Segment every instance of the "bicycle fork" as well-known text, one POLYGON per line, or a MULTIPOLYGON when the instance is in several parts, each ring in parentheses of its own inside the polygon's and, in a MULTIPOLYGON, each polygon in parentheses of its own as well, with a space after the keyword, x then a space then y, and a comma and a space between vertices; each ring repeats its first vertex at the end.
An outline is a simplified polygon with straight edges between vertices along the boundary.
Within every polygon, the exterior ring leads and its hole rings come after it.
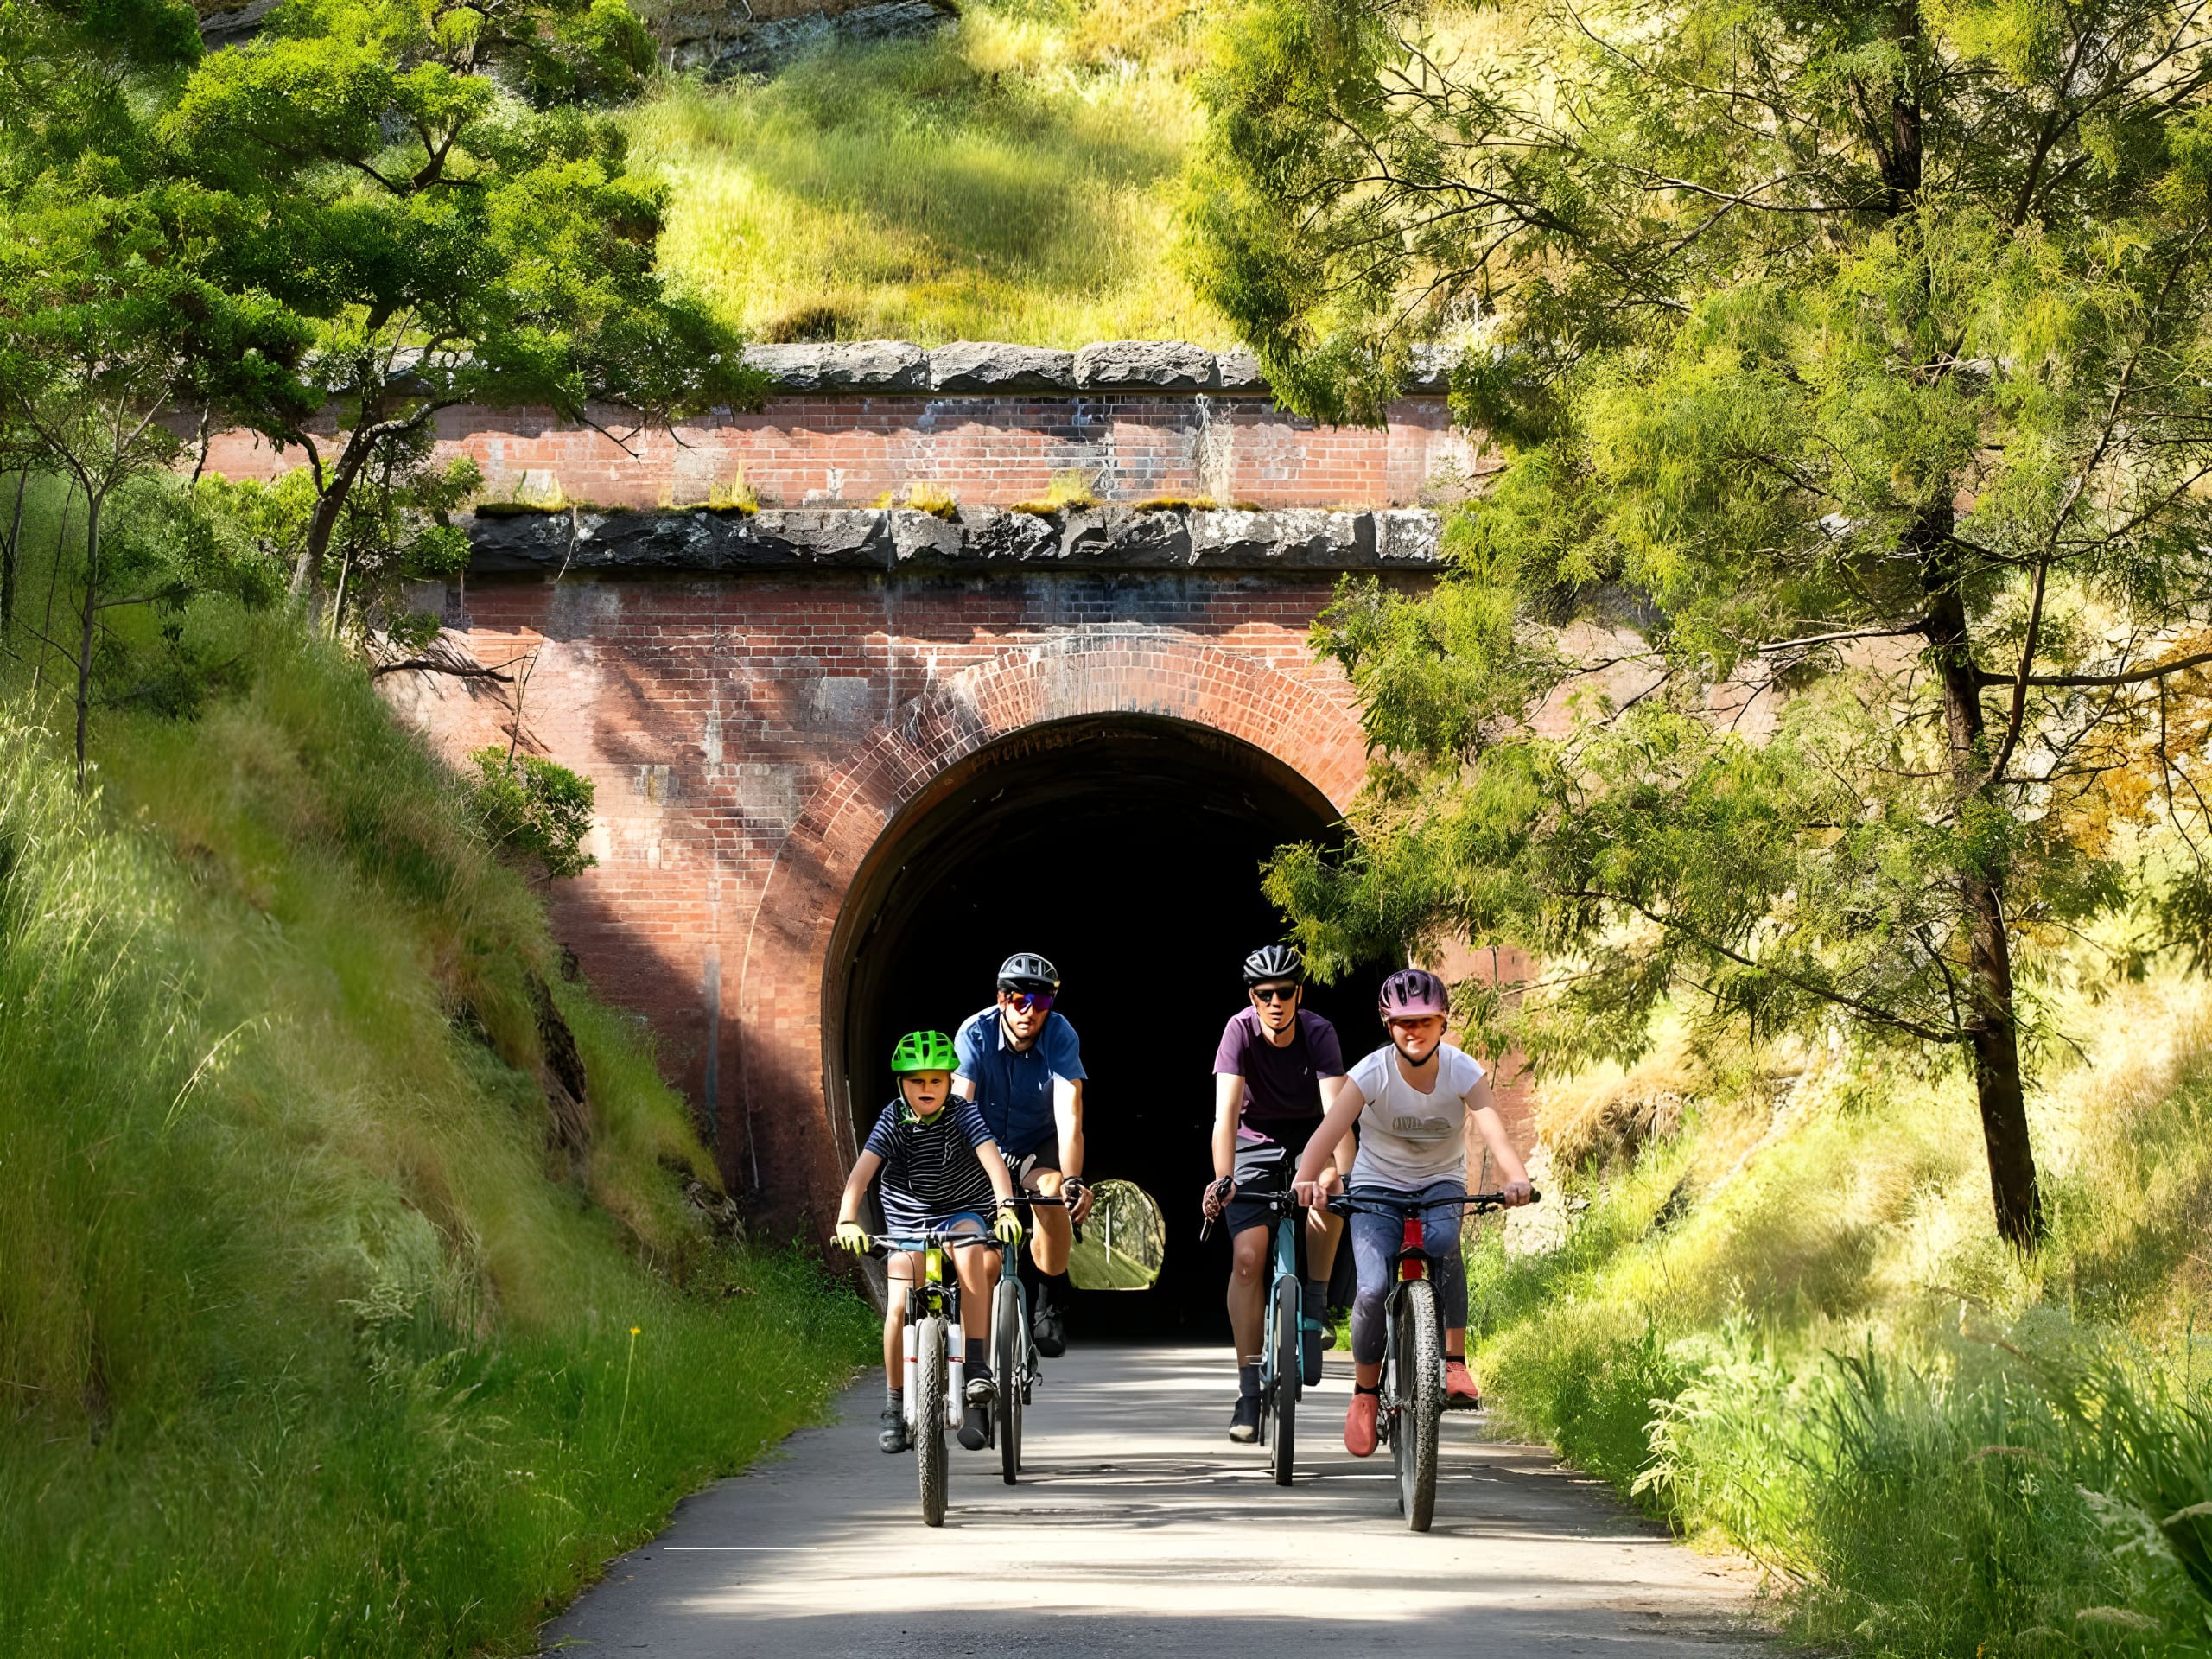
POLYGON ((1425 1248, 1425 1228, 1423 1221, 1418 1215, 1408 1215, 1403 1220, 1402 1224, 1398 1277, 1401 1283, 1415 1281, 1426 1278, 1428 1258, 1425 1248))
POLYGON ((942 1251, 933 1248, 925 1254, 926 1285, 908 1292, 902 1332, 903 1414, 910 1433, 918 1427, 919 1352, 919 1325, 931 1311, 932 1302, 944 1321, 947 1351, 947 1383, 944 1409, 947 1427, 957 1431, 963 1422, 965 1391, 965 1333, 961 1323, 958 1287, 944 1284, 942 1251))
MULTIPOLYGON (((1395 1280, 1401 1284, 1421 1281, 1428 1277, 1429 1257, 1425 1248, 1425 1221, 1417 1214, 1409 1214, 1402 1218, 1401 1244, 1395 1261, 1395 1280)), ((1390 1360, 1390 1395, 1383 1402, 1382 1436, 1386 1439, 1395 1432, 1398 1416, 1413 1397, 1410 1379, 1397 1375, 1395 1357, 1397 1351, 1395 1325, 1406 1315, 1400 1299, 1393 1294, 1391 1328, 1386 1347, 1386 1357, 1390 1360)))

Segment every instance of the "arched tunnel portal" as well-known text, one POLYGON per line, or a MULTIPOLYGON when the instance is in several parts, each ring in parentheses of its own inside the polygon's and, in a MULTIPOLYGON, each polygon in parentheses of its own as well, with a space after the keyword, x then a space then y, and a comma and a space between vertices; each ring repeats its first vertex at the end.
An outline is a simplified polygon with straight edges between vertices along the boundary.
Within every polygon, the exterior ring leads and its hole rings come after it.
MULTIPOLYGON (((1160 1202, 1169 1223, 1167 1265, 1152 1293, 1082 1295, 1074 1317, 1090 1331, 1226 1335, 1221 1308, 1226 1244, 1198 1240, 1198 1193, 1211 1174, 1211 1060, 1223 1023, 1243 1002, 1240 959, 1255 945, 1281 937, 1281 920, 1260 890, 1261 861, 1287 841, 1340 842, 1344 831, 1335 806, 1298 772, 1254 744, 1187 720, 1122 713, 1065 719, 1014 731, 963 758, 886 829, 857 873, 839 916, 824 982, 823 1055, 830 1101, 849 1104, 856 1146, 892 1092, 886 1057, 901 1032, 954 1025, 989 1001, 997 963, 1016 949, 1042 951, 1062 970, 1061 1010, 1080 1033, 1086 1070, 1086 1174, 1135 1180, 1160 1202)), ((1308 1005, 1332 1018, 1355 1053, 1370 1035, 1372 982, 1360 976, 1310 991, 1308 1005)))

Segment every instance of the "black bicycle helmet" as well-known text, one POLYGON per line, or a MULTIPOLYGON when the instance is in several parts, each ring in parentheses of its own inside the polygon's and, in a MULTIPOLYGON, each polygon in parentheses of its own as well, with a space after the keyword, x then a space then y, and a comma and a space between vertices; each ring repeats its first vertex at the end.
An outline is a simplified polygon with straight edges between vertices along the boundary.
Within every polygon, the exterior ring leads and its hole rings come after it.
POLYGON ((1243 966, 1243 977, 1248 987, 1272 981, 1288 980, 1302 985, 1306 976, 1301 954, 1293 946, 1277 944, 1267 945, 1253 951, 1245 958, 1243 966))
POLYGON ((1017 952, 1005 960, 999 971, 996 984, 999 990, 1027 994, 1057 994, 1060 982, 1058 971, 1050 961, 1034 953, 1017 952))

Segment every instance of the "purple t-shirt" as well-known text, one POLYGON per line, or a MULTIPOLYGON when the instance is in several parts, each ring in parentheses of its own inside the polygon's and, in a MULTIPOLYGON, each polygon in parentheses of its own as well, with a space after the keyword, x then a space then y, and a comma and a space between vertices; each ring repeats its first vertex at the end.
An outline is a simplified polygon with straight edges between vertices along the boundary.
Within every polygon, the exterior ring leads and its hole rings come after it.
POLYGON ((1300 1008, 1293 1040, 1281 1048, 1269 1042, 1255 1009, 1248 1006, 1229 1020, 1221 1039, 1213 1068, 1216 1074, 1241 1076, 1247 1083, 1241 1128, 1280 1141, 1291 1129, 1309 1129, 1323 1115, 1320 1080, 1345 1075, 1339 1042, 1332 1023, 1319 1015, 1300 1008))

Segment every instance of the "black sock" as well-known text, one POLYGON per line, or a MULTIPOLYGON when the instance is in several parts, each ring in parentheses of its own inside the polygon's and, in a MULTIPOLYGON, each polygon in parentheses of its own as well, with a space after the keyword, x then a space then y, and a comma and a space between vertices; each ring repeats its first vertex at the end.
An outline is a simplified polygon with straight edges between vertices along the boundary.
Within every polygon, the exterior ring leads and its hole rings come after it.
POLYGON ((1048 1306, 1066 1306, 1069 1285, 1065 1274, 1048 1274, 1039 1273, 1033 1304, 1034 1308, 1040 1310, 1048 1306))
POLYGON ((971 1372, 987 1363, 988 1342, 986 1338, 971 1336, 965 1338, 965 1363, 971 1372))
POLYGON ((1239 1374, 1240 1395, 1243 1397, 1257 1397, 1262 1391, 1262 1366, 1257 1361, 1241 1364, 1239 1374))
POLYGON ((1324 1281, 1307 1277, 1302 1282, 1302 1311, 1305 1317, 1319 1320, 1322 1319, 1325 1313, 1326 1284, 1324 1281))
POLYGON ((1357 1394, 1379 1396, 1379 1384, 1372 1387, 1355 1384, 1355 1392, 1357 1394))
POLYGON ((894 1410, 903 1410, 903 1389, 897 1387, 887 1387, 887 1409, 894 1410))

